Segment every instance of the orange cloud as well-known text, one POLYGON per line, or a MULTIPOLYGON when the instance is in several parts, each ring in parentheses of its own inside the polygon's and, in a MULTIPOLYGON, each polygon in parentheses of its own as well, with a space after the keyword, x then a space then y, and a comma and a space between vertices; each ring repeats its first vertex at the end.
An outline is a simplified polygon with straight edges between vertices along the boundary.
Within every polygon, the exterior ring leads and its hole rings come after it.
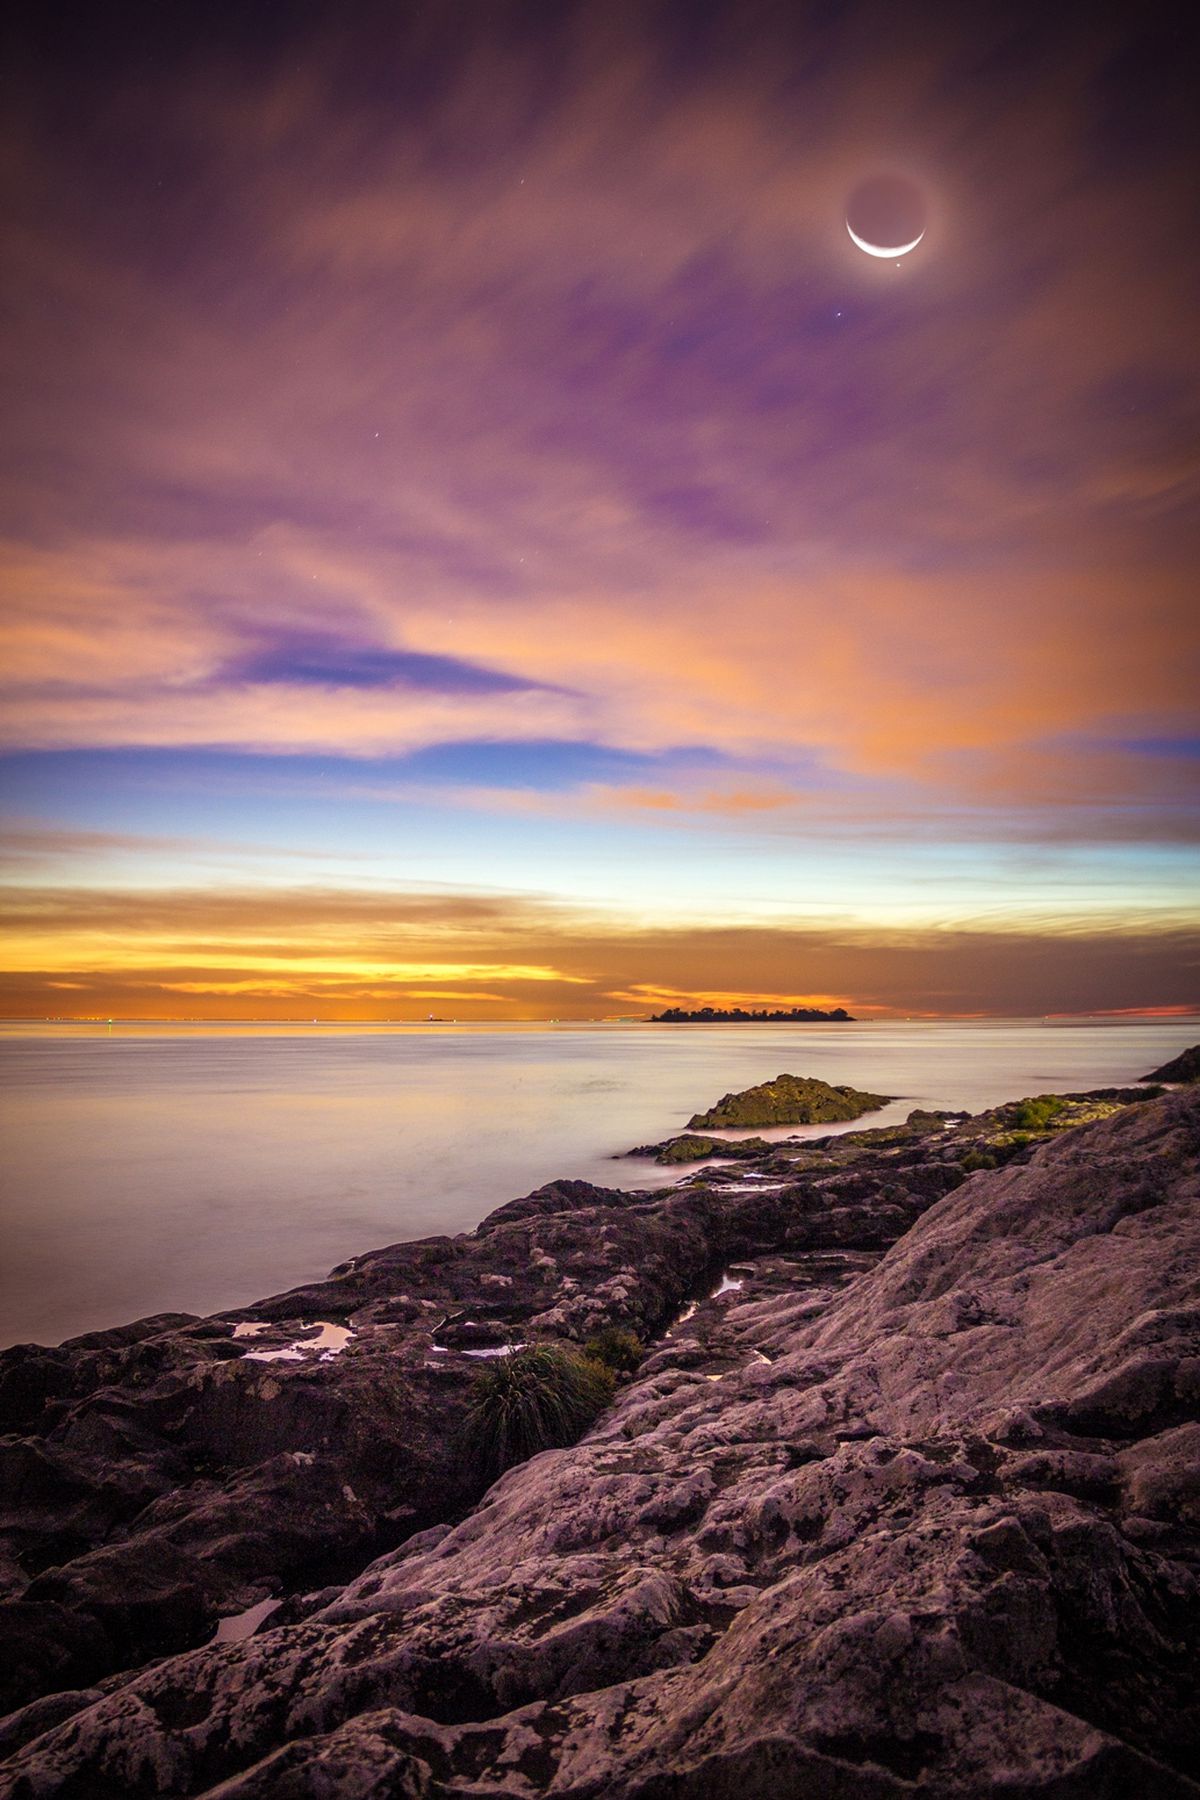
POLYGON ((590 784, 581 796, 583 803, 618 812, 660 812, 683 813, 689 816, 716 816, 735 819, 744 815, 775 811, 793 806, 801 796, 780 787, 734 788, 724 791, 708 789, 701 791, 650 789, 631 784, 618 786, 590 784))

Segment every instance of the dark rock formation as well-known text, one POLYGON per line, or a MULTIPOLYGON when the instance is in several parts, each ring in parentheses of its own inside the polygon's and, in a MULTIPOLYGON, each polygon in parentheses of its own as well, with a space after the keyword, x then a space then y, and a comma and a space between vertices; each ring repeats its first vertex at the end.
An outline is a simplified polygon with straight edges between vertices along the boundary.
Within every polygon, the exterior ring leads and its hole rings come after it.
POLYGON ((1146 1082, 1161 1083, 1193 1083, 1200 1082, 1200 1044, 1186 1049, 1178 1056, 1143 1078, 1146 1082))
POLYGON ((727 1094, 709 1111, 693 1115, 688 1124, 689 1131, 798 1124, 848 1122, 887 1104, 889 1097, 870 1094, 848 1086, 833 1086, 817 1078, 799 1077, 787 1073, 738 1093, 727 1094))
POLYGON ((637 1147, 624 1154, 633 1157, 651 1157, 662 1165, 683 1164, 712 1159, 756 1161, 769 1154, 773 1146, 760 1137, 736 1139, 717 1139, 688 1132, 659 1143, 637 1147))
POLYGON ((1200 1225, 1200 1095, 1192 1089, 1139 1105, 1094 1101, 1095 1124, 1015 1129, 1004 1113, 830 1137, 650 1197, 563 1183, 502 1210, 477 1235, 387 1249, 241 1316, 264 1330, 233 1340, 231 1320, 187 1321, 79 1350, 8 1353, 25 1435, 7 1442, 24 1484, 7 1509, 16 1570, 10 1640, 46 1649, 26 1662, 26 1692, 50 1689, 1 1726, 0 1794, 19 1800, 206 1795, 206 1800, 490 1796, 500 1800, 774 1800, 780 1796, 1195 1800, 1200 1749, 1200 1225), (479 1504, 446 1446, 473 1367, 451 1340, 582 1334, 603 1323, 630 1324, 653 1348, 584 1441, 511 1469, 479 1504), (116 1665, 185 1637, 186 1588, 230 1611, 297 1577, 307 1581, 252 1637, 193 1649, 125 1674, 116 1665), (350 1579, 311 1554, 327 1506, 350 1579), (131 1615, 170 1597, 171 1625, 156 1639, 131 1615), (393 1543, 364 1568, 362 1549, 391 1509, 393 1543), (343 1321, 353 1339, 297 1335, 316 1320, 343 1321), (245 1354, 306 1344, 294 1358, 248 1365, 245 1354), (21 1383, 14 1372, 50 1357, 56 1377, 21 1383), (964 1179, 964 1164, 986 1154, 1007 1165, 964 1179))

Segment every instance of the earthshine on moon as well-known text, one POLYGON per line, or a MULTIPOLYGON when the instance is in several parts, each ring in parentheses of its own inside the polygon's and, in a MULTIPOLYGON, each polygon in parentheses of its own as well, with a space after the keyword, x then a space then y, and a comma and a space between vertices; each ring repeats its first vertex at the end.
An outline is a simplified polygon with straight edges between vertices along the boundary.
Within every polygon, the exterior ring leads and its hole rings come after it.
POLYGON ((912 252, 926 235, 927 209, 924 195, 916 183, 903 176, 877 175, 862 182, 855 189, 848 200, 845 223, 852 242, 866 254, 881 259, 897 259, 912 252))

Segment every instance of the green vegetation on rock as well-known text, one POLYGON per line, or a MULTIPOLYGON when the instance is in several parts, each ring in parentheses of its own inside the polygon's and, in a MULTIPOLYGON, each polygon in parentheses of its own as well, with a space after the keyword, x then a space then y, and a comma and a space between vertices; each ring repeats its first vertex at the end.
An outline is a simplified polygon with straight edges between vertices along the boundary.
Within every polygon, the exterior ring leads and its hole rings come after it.
POLYGON ((543 1450, 573 1444, 612 1398, 615 1382, 613 1369, 565 1345, 536 1344, 499 1359, 476 1377, 464 1428, 466 1456, 474 1471, 486 1479, 495 1479, 507 1468, 543 1450))
POLYGON ((645 1353, 643 1344, 633 1332, 622 1327, 612 1326, 604 1329, 587 1340, 583 1350, 586 1358, 618 1374, 632 1374, 639 1366, 645 1353))
POLYGON ((784 1074, 738 1093, 726 1094, 713 1108, 690 1119, 689 1130, 840 1122, 852 1120, 887 1104, 888 1098, 845 1086, 834 1086, 816 1078, 784 1074))
MULTIPOLYGON (((1008 1103, 980 1117, 991 1122, 983 1142, 1003 1160, 1053 1135, 1110 1117, 1124 1106, 1142 1099, 1143 1093, 1136 1089, 1108 1089, 1073 1095, 1043 1094, 1008 1103)), ((1156 1090, 1146 1090, 1145 1097, 1150 1097, 1156 1090)))
POLYGON ((708 1159, 742 1160, 753 1159, 771 1152, 772 1146, 764 1139, 757 1137, 733 1140, 715 1139, 684 1133, 659 1145, 644 1147, 630 1154, 653 1154, 659 1164, 687 1163, 708 1159))
POLYGON ((664 1164, 684 1163, 710 1158, 719 1147, 715 1140, 685 1133, 658 1146, 646 1147, 653 1150, 657 1162, 664 1164))
POLYGON ((1011 1124, 1016 1130, 1033 1131, 1047 1130, 1068 1108, 1068 1103, 1063 1097, 1052 1095, 1042 1095, 1022 1100, 1011 1108, 1011 1124))

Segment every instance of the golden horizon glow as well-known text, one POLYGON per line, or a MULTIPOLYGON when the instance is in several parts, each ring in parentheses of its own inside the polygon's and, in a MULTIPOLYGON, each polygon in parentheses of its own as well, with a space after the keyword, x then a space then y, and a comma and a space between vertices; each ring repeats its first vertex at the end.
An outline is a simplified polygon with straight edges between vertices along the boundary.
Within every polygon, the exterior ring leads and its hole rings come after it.
POLYGON ((987 920, 880 929, 846 920, 675 924, 568 907, 535 896, 361 891, 42 891, 12 887, 0 891, 0 918, 8 923, 8 970, 0 981, 0 1016, 92 1015, 245 1018, 265 1015, 386 1018, 444 1003, 482 1018, 593 1018, 622 1010, 646 1014, 670 1007, 842 1007, 858 1016, 1027 1016, 1048 1010, 1091 1012, 1090 985, 1104 980, 1114 1009, 1154 1013, 1181 1006, 1169 989, 1191 940, 1185 917, 1150 920, 987 920))

